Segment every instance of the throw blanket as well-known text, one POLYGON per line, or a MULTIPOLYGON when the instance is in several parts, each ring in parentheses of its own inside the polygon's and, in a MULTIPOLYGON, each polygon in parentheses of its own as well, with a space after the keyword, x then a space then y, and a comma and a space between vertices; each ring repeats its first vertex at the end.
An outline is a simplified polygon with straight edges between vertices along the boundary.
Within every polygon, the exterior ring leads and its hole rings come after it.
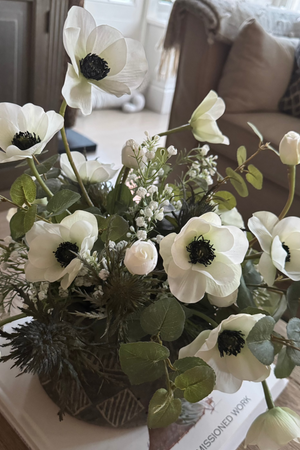
POLYGON ((176 0, 171 13, 167 30, 164 42, 160 70, 161 73, 168 73, 167 67, 173 60, 173 72, 176 73, 177 65, 180 49, 181 40, 184 30, 184 20, 187 13, 191 13, 197 17, 202 21, 206 31, 209 43, 213 43, 217 39, 231 44, 237 35, 242 24, 247 19, 254 18, 262 25, 267 32, 277 36, 300 37, 300 13, 279 8, 261 5, 239 0, 176 0))

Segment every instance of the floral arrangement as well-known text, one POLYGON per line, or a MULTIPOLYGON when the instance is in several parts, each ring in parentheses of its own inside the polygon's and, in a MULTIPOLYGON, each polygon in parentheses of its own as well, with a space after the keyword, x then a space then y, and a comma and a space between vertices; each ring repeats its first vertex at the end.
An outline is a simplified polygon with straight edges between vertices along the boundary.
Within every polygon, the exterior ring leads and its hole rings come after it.
MULTIPOLYGON (((217 170, 217 156, 209 155, 209 145, 201 144, 195 149, 178 151, 172 146, 164 148, 161 137, 189 128, 199 142, 229 144, 228 138, 223 136, 215 122, 225 111, 224 102, 212 90, 195 111, 187 125, 153 136, 146 134, 144 142, 127 141, 122 150, 122 168, 85 159, 84 155, 69 150, 64 127, 64 114, 67 105, 81 110, 83 114, 91 114, 92 85, 120 97, 140 84, 148 68, 141 44, 124 38, 118 31, 107 26, 97 26, 88 12, 75 6, 69 12, 64 28, 64 45, 70 59, 62 93, 64 98, 59 114, 31 104, 22 106, 6 103, 0 104, 0 163, 16 161, 29 167, 12 185, 9 198, 0 197, 15 208, 10 219, 11 236, 1 241, 1 305, 7 313, 19 304, 20 313, 2 318, 0 326, 21 318, 29 318, 13 327, 11 334, 2 329, 1 336, 7 339, 10 352, 1 361, 12 360, 21 371, 51 377, 67 390, 70 379, 80 383, 87 369, 96 371, 88 356, 104 349, 117 348, 122 369, 133 385, 160 380, 160 387, 153 394, 148 411, 148 427, 167 427, 181 416, 182 399, 192 403, 199 402, 215 389, 229 393, 237 392, 244 380, 262 382, 268 409, 252 423, 245 444, 257 444, 262 450, 274 450, 294 439, 300 443, 300 417, 289 409, 274 406, 266 381, 276 356, 275 375, 280 378, 287 377, 300 362, 300 319, 296 317, 300 288, 300 218, 286 216, 293 200, 295 184, 295 167, 300 161, 300 136, 292 131, 282 138, 278 154, 263 138, 255 127, 249 123, 258 137, 258 151, 249 157, 244 146, 237 149, 237 169, 228 168, 224 177, 217 170), (287 166, 289 177, 289 197, 279 217, 270 212, 255 212, 246 227, 237 209, 235 197, 223 188, 230 182, 243 198, 248 194, 247 182, 258 189, 262 189, 263 175, 251 162, 260 151, 274 151, 287 166), (38 161, 50 140, 60 129, 66 150, 57 166, 58 155, 38 161), (287 338, 278 334, 273 328, 287 308, 294 317, 287 323, 287 338), (174 171, 183 173, 176 183, 168 183, 174 171), (169 344, 176 345, 180 353, 174 359, 169 344)), ((63 396, 59 402, 61 417, 66 409, 63 396)))

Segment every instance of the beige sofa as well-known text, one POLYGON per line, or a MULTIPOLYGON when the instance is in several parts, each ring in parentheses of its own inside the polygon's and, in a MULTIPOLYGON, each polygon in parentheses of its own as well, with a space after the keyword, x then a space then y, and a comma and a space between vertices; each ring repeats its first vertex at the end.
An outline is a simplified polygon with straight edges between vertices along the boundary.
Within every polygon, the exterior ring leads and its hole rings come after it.
MULTIPOLYGON (((176 88, 172 108, 169 129, 187 123, 194 110, 211 89, 217 91, 224 99, 227 106, 225 114, 219 119, 218 124, 224 135, 230 138, 230 146, 211 145, 212 152, 219 154, 218 167, 222 174, 227 166, 236 167, 236 151, 239 146, 245 145, 250 156, 257 149, 258 139, 246 122, 251 122, 259 129, 266 141, 270 142, 276 149, 284 134, 292 130, 300 133, 300 119, 279 112, 277 104, 287 88, 292 73, 294 60, 294 50, 298 43, 295 37, 300 36, 300 14, 277 9, 224 0, 177 0, 174 5, 165 42, 165 49, 180 52, 176 88), (270 37, 267 32, 279 36, 287 36, 284 40, 270 37), (248 20, 252 17, 256 18, 255 22, 248 20), (264 54, 266 60, 260 61, 264 54), (244 19, 249 21, 245 26, 244 19), (259 61, 253 60, 257 57, 259 61)), ((249 217, 253 212, 260 210, 270 210, 278 214, 284 206, 287 196, 287 176, 286 169, 273 152, 266 152, 259 155, 254 163, 264 174, 264 190, 258 191, 250 186, 248 199, 241 199, 237 194, 238 207, 245 217, 249 217)), ((168 145, 173 144, 179 149, 195 147, 196 143, 190 131, 179 134, 171 135, 168 139, 168 145)), ((289 214, 300 215, 300 182, 297 184, 295 202, 289 214)))

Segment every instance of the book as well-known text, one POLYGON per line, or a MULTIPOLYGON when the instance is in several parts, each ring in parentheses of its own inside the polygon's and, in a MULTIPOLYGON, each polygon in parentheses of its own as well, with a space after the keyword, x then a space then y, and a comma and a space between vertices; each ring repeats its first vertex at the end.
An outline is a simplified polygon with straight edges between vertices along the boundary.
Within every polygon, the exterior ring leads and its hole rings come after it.
MULTIPOLYGON (((261 383, 244 382, 239 391, 234 394, 225 394, 214 390, 210 396, 198 404, 190 406, 191 410, 187 413, 187 417, 195 417, 194 421, 185 421, 184 416, 179 424, 173 424, 165 429, 150 430, 150 438, 147 426, 129 429, 117 429, 98 427, 78 420, 68 415, 60 423, 58 417, 58 408, 46 394, 37 377, 30 374, 24 374, 18 377, 20 371, 16 368, 11 368, 12 362, 0 363, 0 411, 31 450, 144 450, 235 450, 243 440, 249 427, 254 419, 266 409, 261 383)), ((272 374, 267 381, 274 398, 278 396, 287 384, 287 380, 279 380, 272 374)), ((23 323, 27 319, 23 319, 5 326, 5 330, 9 332, 18 323, 23 323)), ((4 347, 1 354, 7 354, 10 350, 4 347)), ((0 347, 4 340, 0 338, 0 347)))

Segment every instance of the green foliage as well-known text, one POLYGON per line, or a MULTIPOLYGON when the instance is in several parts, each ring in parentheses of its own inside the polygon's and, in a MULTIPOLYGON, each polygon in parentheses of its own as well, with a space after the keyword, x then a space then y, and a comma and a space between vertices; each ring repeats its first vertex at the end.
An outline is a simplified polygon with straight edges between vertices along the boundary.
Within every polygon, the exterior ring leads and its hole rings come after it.
POLYGON ((185 321, 185 314, 179 302, 174 298, 163 298, 153 303, 144 310, 141 316, 141 325, 145 332, 151 335, 160 334, 161 339, 165 341, 173 341, 179 338, 183 332, 185 321))
POLYGON ((175 383, 176 387, 184 391, 184 398, 188 401, 192 403, 198 402, 204 398, 211 393, 214 388, 215 382, 215 376, 214 372, 212 368, 206 365, 197 365, 189 369, 175 378, 175 383))
POLYGON ((248 167, 248 173, 246 173, 246 178, 247 180, 255 189, 260 190, 262 189, 263 185, 263 175, 259 169, 254 166, 255 165, 250 164, 248 167))
POLYGON ((57 192, 53 197, 52 196, 48 202, 47 209, 51 214, 51 216, 57 216, 63 213, 71 206, 75 203, 80 200, 81 196, 80 194, 66 189, 64 189, 57 192))
POLYGON ((117 241, 124 237, 127 232, 129 228, 128 222, 121 216, 116 215, 106 218, 102 218, 98 220, 99 229, 102 230, 101 237, 101 241, 105 242, 109 239, 113 241, 117 241))
MULTIPOLYGON (((36 168, 39 174, 47 174, 47 178, 48 177, 48 173, 53 167, 57 161, 59 157, 59 155, 55 155, 45 160, 41 163, 36 166, 36 168)), ((26 173, 33 176, 34 175, 30 168, 25 171, 25 173, 26 173)), ((59 168, 58 171, 60 172, 59 168)))
POLYGON ((123 184, 119 184, 112 190, 111 190, 107 196, 107 203, 106 207, 109 214, 113 215, 114 214, 119 214, 128 210, 133 204, 133 199, 132 194, 130 190, 127 186, 123 184))
POLYGON ((26 174, 23 174, 19 177, 18 177, 12 185, 10 191, 10 195, 12 200, 16 205, 21 206, 24 204, 29 204, 33 203, 36 198, 36 186, 34 182, 30 176, 26 174))
POLYGON ((213 196, 213 200, 218 203, 218 207, 220 211, 225 211, 230 210, 235 207, 237 203, 235 198, 233 194, 227 191, 219 191, 213 196))
POLYGON ((157 343, 151 342, 137 342, 135 343, 121 344, 119 352, 121 367, 124 372, 128 377, 132 384, 142 384, 142 383, 155 380, 163 375, 165 370, 165 361, 169 356, 169 350, 165 347, 157 343))
POLYGON ((241 197, 247 197, 249 193, 248 190, 247 186, 244 180, 241 175, 235 172, 232 168, 228 167, 226 169, 226 173, 229 178, 231 183, 237 192, 241 197))
POLYGON ((261 363, 266 365, 270 365, 274 360, 275 351, 274 346, 271 341, 271 335, 274 329, 275 321, 272 317, 266 316, 259 320, 254 326, 250 332, 247 338, 247 344, 249 348, 254 355, 261 363))
POLYGON ((278 356, 276 367, 274 371, 276 377, 279 378, 284 378, 289 377, 293 370, 296 364, 292 361, 287 352, 287 348, 283 347, 278 356))
POLYGON ((247 151, 245 146, 240 146, 237 150, 237 158, 238 166, 240 166, 244 164, 247 159, 247 151))
POLYGON ((176 370, 176 375, 178 375, 182 374, 188 370, 198 366, 201 367, 201 366, 210 367, 205 361, 198 357, 187 357, 176 360, 173 364, 173 366, 176 370))
MULTIPOLYGON (((287 329, 287 336, 292 342, 293 346, 300 349, 300 319, 294 317, 288 322, 287 329)), ((300 350, 294 349, 296 348, 287 347, 287 354, 294 364, 298 366, 300 365, 300 350)))
POLYGON ((11 235, 14 240, 18 240, 22 237, 30 230, 34 223, 36 218, 37 206, 33 205, 26 209, 19 209, 15 215, 12 218, 10 222, 10 229, 11 235))
POLYGON ((243 310, 248 307, 254 307, 255 304, 253 300, 252 292, 247 287, 243 276, 242 276, 240 281, 240 285, 238 289, 237 305, 238 305, 241 310, 243 310))
MULTIPOLYGON (((55 178, 52 178, 45 180, 45 184, 53 194, 55 194, 60 191, 63 185, 61 181, 59 179, 55 178)), ((37 195, 36 196, 38 199, 46 197, 46 194, 43 188, 36 182, 37 191, 37 195)))
POLYGON ((288 288, 286 294, 287 303, 288 311, 293 315, 291 316, 296 316, 300 303, 300 281, 299 281, 292 283, 288 288))
POLYGON ((175 399, 172 393, 170 393, 165 389, 160 389, 155 392, 152 398, 149 405, 148 414, 148 420, 147 424, 150 429, 155 428, 161 428, 166 427, 177 420, 181 412, 181 403, 180 399, 175 399))

